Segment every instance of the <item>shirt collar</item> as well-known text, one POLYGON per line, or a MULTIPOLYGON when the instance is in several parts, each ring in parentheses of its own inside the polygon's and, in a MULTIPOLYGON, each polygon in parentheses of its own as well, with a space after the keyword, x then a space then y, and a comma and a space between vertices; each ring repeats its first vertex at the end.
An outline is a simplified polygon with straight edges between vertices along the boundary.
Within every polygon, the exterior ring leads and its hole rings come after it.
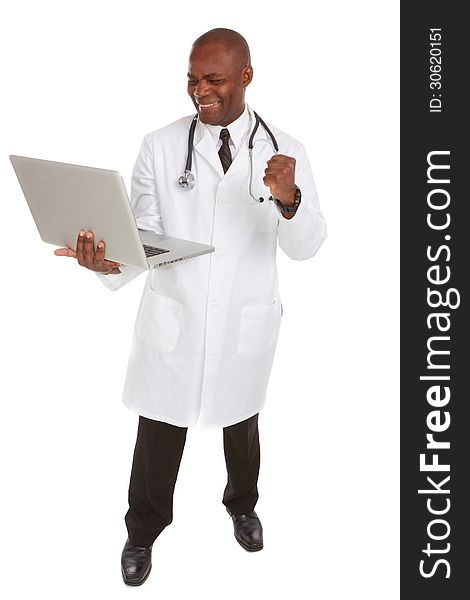
POLYGON ((249 131, 250 123, 250 118, 247 105, 245 103, 245 108, 242 114, 234 121, 225 127, 214 125, 205 124, 205 126, 210 132, 216 146, 218 144, 220 137, 220 131, 225 128, 229 130, 231 141, 237 151, 249 131))

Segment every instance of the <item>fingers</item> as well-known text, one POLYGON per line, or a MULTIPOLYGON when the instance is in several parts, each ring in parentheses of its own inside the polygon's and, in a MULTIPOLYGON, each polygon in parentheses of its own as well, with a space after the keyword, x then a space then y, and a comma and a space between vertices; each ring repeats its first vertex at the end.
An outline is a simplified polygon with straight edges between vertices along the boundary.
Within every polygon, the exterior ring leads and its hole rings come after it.
POLYGON ((295 165, 296 161, 296 159, 282 154, 275 154, 268 160, 268 164, 271 163, 278 163, 276 162, 282 163, 287 162, 292 164, 295 165))
POLYGON ((94 258, 94 239, 93 232, 81 230, 77 239, 77 259, 80 265, 93 270, 94 258))
POLYGON ((94 237, 93 232, 87 231, 85 236, 84 247, 84 254, 85 266, 88 268, 93 268, 94 264, 94 237))
POLYGON ((76 255, 78 262, 81 266, 85 266, 84 258, 85 230, 81 230, 79 233, 77 240, 76 255))
POLYGON ((274 175, 266 174, 263 178, 263 182, 266 186, 270 187, 277 182, 274 175))
POLYGON ((120 273, 119 269, 116 268, 120 266, 120 263, 114 261, 110 261, 105 259, 105 250, 106 246, 104 241, 100 241, 97 246, 97 249, 95 253, 94 262, 95 270, 103 272, 120 273))
POLYGON ((77 242, 77 259, 80 265, 85 267, 93 271, 100 270, 95 268, 95 260, 94 239, 94 235, 92 231, 81 230, 78 237, 77 242))
POLYGON ((295 166, 296 162, 294 158, 277 154, 279 155, 274 155, 271 159, 267 161, 267 167, 265 170, 265 175, 276 175, 280 177, 288 177, 294 174, 295 170, 295 166))
POLYGON ((295 187, 295 166, 296 162, 294 158, 279 154, 277 154, 267 161, 267 165, 263 179, 264 184, 270 188, 272 196, 281 200, 290 198, 295 187))
POLYGON ((68 248, 60 248, 55 250, 54 253, 55 255, 60 256, 74 257, 75 259, 77 256, 76 252, 74 249, 70 248, 66 247, 68 248))
POLYGON ((75 257, 80 265, 97 272, 110 273, 120 273, 119 267, 121 263, 104 259, 106 246, 104 241, 101 241, 97 244, 96 253, 94 249, 94 235, 92 231, 81 230, 78 235, 76 250, 69 248, 60 248, 55 250, 54 254, 58 256, 75 257))
POLYGON ((97 246, 97 249, 94 258, 94 264, 97 270, 100 271, 104 270, 105 256, 105 245, 103 241, 100 241, 97 246))

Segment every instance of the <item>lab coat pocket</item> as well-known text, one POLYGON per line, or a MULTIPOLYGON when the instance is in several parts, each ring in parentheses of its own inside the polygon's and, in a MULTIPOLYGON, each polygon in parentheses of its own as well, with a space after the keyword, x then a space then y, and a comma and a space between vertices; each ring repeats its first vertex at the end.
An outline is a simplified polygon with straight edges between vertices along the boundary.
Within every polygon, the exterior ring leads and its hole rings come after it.
POLYGON ((251 359, 260 356, 271 349, 276 343, 279 331, 280 321, 280 302, 275 298, 269 305, 246 305, 242 309, 238 342, 237 353, 244 358, 251 359))
POLYGON ((147 287, 145 291, 136 326, 137 332, 140 338, 149 345, 164 353, 170 353, 175 349, 181 329, 181 325, 183 310, 183 305, 178 301, 166 296, 162 295, 147 287))

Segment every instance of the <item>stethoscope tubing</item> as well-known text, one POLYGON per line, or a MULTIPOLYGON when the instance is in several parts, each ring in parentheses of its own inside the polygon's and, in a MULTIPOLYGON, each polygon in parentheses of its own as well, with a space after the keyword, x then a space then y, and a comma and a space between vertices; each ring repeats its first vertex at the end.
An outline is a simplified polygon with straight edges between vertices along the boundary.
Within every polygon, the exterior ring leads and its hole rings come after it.
MULTIPOLYGON (((188 134, 187 155, 184 173, 178 180, 179 187, 191 189, 195 186, 195 180, 194 176, 191 172, 192 164, 192 157, 194 146, 194 139, 196 126, 197 124, 198 116, 197 114, 193 117, 188 134)), ((254 138, 261 122, 261 124, 270 138, 275 152, 277 155, 279 148, 276 138, 264 121, 254 110, 255 124, 249 138, 248 145, 251 166, 250 175, 249 192, 253 199, 259 202, 264 202, 264 197, 256 198, 252 193, 253 165, 253 156, 254 138)))

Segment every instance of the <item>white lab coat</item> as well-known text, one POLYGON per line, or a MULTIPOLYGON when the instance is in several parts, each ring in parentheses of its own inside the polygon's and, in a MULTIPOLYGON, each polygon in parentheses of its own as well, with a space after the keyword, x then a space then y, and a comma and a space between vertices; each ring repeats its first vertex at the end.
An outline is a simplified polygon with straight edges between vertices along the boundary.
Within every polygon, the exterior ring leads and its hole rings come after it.
MULTIPOLYGON (((192 171, 197 181, 193 190, 182 189, 176 184, 186 161, 188 131, 192 117, 188 116, 145 136, 132 176, 131 203, 139 228, 212 245, 217 249, 214 253, 165 267, 149 270, 136 320, 123 395, 123 404, 140 415, 179 426, 225 427, 243 420, 260 411, 264 404, 281 320, 281 306, 276 265, 277 242, 290 258, 301 260, 314 256, 326 236, 326 226, 320 210, 313 178, 305 150, 301 144, 273 126, 269 125, 277 139, 280 153, 296 158, 295 180, 302 193, 301 205, 292 220, 285 219, 273 202, 268 201, 269 190, 262 182, 267 161, 273 154, 273 146, 261 125, 255 136, 253 186, 254 196, 265 196, 265 202, 257 203, 248 193, 250 166, 247 138, 242 144, 225 176, 211 134, 199 121, 195 133, 192 171)), ((115 291, 139 274, 142 270, 125 266, 119 275, 98 275, 104 284, 115 291)))

